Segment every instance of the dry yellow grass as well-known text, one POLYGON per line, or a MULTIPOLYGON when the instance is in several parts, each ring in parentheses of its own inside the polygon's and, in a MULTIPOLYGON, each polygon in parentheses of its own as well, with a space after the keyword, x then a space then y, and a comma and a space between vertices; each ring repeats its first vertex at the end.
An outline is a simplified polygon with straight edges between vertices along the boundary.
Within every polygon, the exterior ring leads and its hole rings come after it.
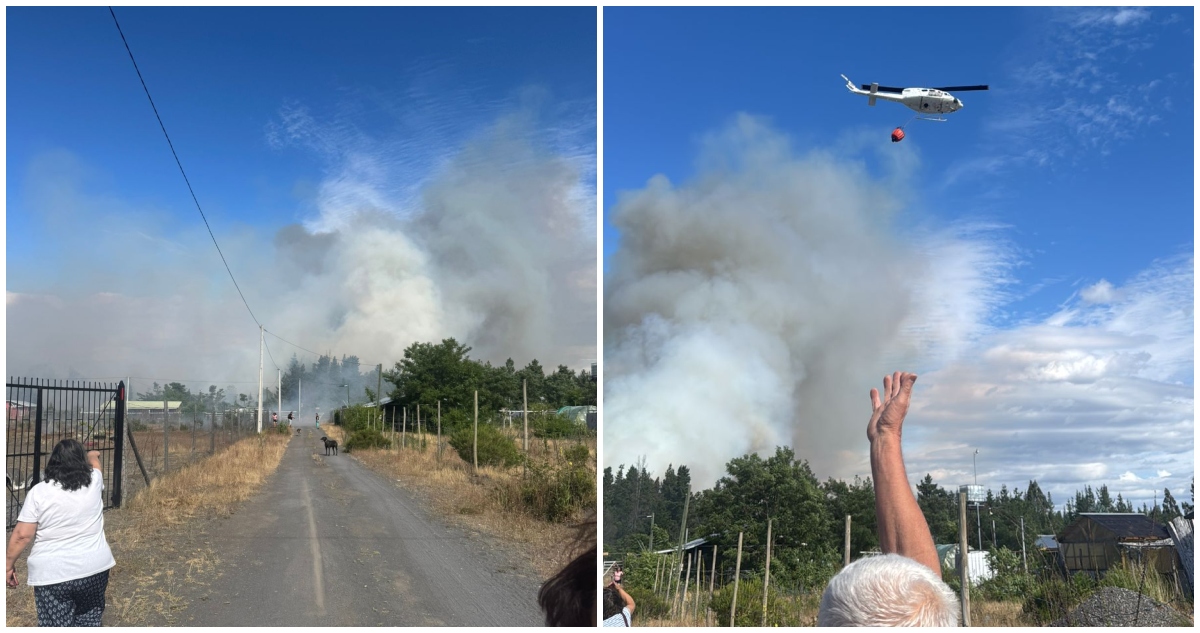
MULTIPOLYGON (((118 564, 110 572, 107 619, 119 625, 176 624, 173 612, 181 606, 180 591, 184 583, 205 584, 220 561, 194 519, 227 516, 258 491, 262 484, 277 468, 283 456, 289 436, 265 433, 260 436, 246 438, 203 460, 195 462, 152 481, 152 485, 138 493, 123 508, 106 512, 106 536, 118 564)), ((36 626, 36 612, 32 588, 24 584, 7 590, 6 626, 36 626)), ((26 579, 24 554, 16 565, 19 579, 26 579)))
MULTIPOLYGON (((472 466, 462 460, 443 438, 442 456, 439 462, 435 435, 409 433, 407 439, 410 447, 415 440, 424 439, 427 447, 424 451, 411 449, 371 450, 355 450, 353 456, 370 469, 397 480, 428 499, 434 511, 461 526, 511 543, 523 549, 543 578, 548 578, 595 542, 594 530, 588 530, 581 543, 579 525, 594 520, 592 516, 580 516, 564 524, 550 523, 506 507, 501 501, 506 490, 521 478, 521 468, 480 467, 478 477, 472 476, 472 466)), ((594 440, 589 454, 595 459, 594 440)))
POLYGON ((1037 626, 1037 624, 1022 613, 1022 603, 1017 601, 1007 601, 999 602, 975 599, 971 601, 971 620, 972 626, 1000 627, 1025 626, 1037 626))

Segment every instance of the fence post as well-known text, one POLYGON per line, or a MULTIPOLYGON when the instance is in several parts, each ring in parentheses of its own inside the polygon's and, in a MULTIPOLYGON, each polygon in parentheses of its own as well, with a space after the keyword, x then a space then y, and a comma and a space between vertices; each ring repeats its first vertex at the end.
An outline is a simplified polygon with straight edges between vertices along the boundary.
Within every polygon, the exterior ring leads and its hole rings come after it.
MULTIPOLYGON (((712 564, 710 576, 709 596, 709 602, 711 605, 715 585, 717 553, 717 546, 714 545, 712 560, 712 564)), ((706 605, 705 611, 706 619, 706 626, 709 619, 708 613, 709 611, 706 605)))
POLYGON ((441 460, 442 449, 441 438, 440 408, 441 401, 440 398, 438 402, 437 419, 437 456, 439 463, 441 460))
POLYGON ((851 553, 850 555, 851 539, 851 526, 852 520, 851 515, 847 514, 845 518, 844 543, 844 561, 843 559, 844 566, 848 566, 850 563, 851 553))
POLYGON ((191 454, 194 458, 195 447, 196 431, 196 412, 193 406, 193 422, 191 426, 192 433, 191 434, 191 454))
POLYGON ((406 447, 406 437, 407 415, 407 409, 408 408, 404 407, 402 417, 402 447, 406 447))
POLYGON ((478 474, 477 448, 478 438, 478 393, 477 389, 474 393, 474 430, 473 453, 474 472, 477 477, 478 474))
POLYGON ((772 519, 768 518, 767 548, 767 555, 764 582, 763 609, 761 626, 766 627, 767 618, 768 592, 770 577, 770 569, 772 546, 772 519))
POLYGON ((959 537, 960 553, 961 609, 962 613, 962 626, 970 628, 969 567, 969 560, 967 540, 968 529, 967 520, 967 496, 965 491, 959 492, 960 510, 959 515, 960 521, 959 537))
POLYGON ((169 403, 164 399, 164 462, 163 473, 169 472, 169 403))
POLYGON ((215 438, 216 434, 215 423, 215 412, 210 412, 210 455, 215 453, 215 438))
POLYGON ((677 613, 677 617, 682 619, 686 611, 688 592, 692 578, 691 573, 694 556, 687 556, 687 570, 684 578, 683 587, 680 597, 677 613))
POLYGON ((743 538, 743 532, 739 532, 738 550, 736 560, 733 598, 731 607, 730 626, 736 626, 736 615, 737 599, 740 577, 740 568, 742 552, 743 538))
POLYGON ((132 429, 131 427, 127 429, 127 433, 131 448, 134 454, 136 462, 143 476, 147 487, 150 487, 150 479, 144 465, 136 446, 132 429))
POLYGON ((34 466, 33 480, 35 484, 41 481, 42 432, 43 418, 43 392, 41 387, 39 386, 36 393, 35 423, 34 434, 34 453, 33 468, 34 466))
POLYGON ((528 453, 528 409, 527 386, 527 379, 523 379, 523 417, 524 421, 523 442, 523 450, 527 457, 528 453))
POLYGON ((114 419, 114 429, 115 435, 114 448, 113 475, 112 479, 115 489, 112 497, 114 507, 120 507, 122 499, 124 474, 123 464, 124 454, 123 450, 124 444, 124 424, 126 403, 125 390, 126 386, 124 382, 119 382, 116 396, 117 402, 114 419))

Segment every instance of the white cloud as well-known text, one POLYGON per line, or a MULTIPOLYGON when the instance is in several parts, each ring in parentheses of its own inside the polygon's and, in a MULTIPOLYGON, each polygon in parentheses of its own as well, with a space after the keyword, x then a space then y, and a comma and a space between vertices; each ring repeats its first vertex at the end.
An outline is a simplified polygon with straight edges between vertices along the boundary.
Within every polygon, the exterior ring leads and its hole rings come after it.
POLYGON ((1106 280, 1103 279, 1093 285, 1088 287, 1081 291, 1080 296, 1085 302, 1093 304, 1098 303, 1111 303, 1118 299, 1114 286, 1106 280))
POLYGON ((991 333, 958 360, 920 377, 909 424, 917 434, 905 451, 913 478, 935 470, 964 472, 971 467, 971 452, 980 448, 980 481, 995 489, 1036 478, 1060 503, 1081 486, 1108 483, 1113 494, 1120 492, 1128 499, 1149 499, 1154 486, 1186 489, 1194 468, 1193 329, 1193 258, 1189 255, 1161 260, 1120 287, 1109 287, 1107 303, 1090 303, 1082 297, 1046 319, 991 333), (1136 475, 1137 471, 1158 473, 1153 479, 1136 475), (1119 472, 1115 482, 1106 479, 1119 472))

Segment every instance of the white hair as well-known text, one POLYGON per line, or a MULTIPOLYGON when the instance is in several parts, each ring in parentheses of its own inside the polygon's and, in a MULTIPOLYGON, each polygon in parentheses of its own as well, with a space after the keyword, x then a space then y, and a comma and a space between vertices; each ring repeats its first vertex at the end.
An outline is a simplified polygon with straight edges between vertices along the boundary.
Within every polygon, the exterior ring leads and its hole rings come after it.
POLYGON ((942 580, 927 567, 909 558, 894 553, 860 559, 847 566, 831 579, 822 596, 818 616, 818 626, 929 626, 954 627, 959 625, 960 611, 956 595, 942 580))

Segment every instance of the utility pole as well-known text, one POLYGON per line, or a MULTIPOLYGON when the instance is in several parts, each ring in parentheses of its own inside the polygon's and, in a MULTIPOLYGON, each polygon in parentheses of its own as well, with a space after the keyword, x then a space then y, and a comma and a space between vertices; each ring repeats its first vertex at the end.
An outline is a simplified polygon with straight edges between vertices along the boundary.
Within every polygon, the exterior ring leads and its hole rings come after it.
POLYGON ((523 381, 523 402, 524 430, 523 451, 528 455, 528 408, 527 385, 527 379, 523 381))
POLYGON ((277 413, 282 413, 281 410, 282 406, 281 399, 281 369, 277 368, 277 413))
POLYGON ((260 323, 260 358, 258 376, 258 390, 257 427, 257 432, 262 433, 263 411, 262 407, 263 391, 263 353, 264 345, 263 328, 260 323))
POLYGON ((477 389, 474 393, 474 430, 473 453, 474 472, 477 477, 478 474, 477 446, 478 442, 478 393, 477 389))
POLYGON ((302 417, 302 377, 298 379, 298 398, 296 419, 297 421, 297 426, 299 429, 299 422, 302 417))
POLYGON ((970 604, 969 591, 970 587, 969 568, 969 560, 967 538, 968 531, 967 522, 967 493, 960 490, 959 497, 960 504, 959 513, 959 565, 961 589, 961 608, 962 626, 967 627, 971 626, 970 617, 970 604))
POLYGON ((375 399, 376 403, 376 409, 377 417, 379 416, 379 412, 382 410, 382 406, 381 402, 382 398, 381 393, 382 385, 381 387, 382 375, 382 363, 379 363, 377 371, 377 390, 375 399))
POLYGON ((441 433, 440 410, 441 400, 440 397, 438 401, 437 414, 437 438, 438 442, 437 451, 437 456, 440 463, 441 457, 442 448, 441 441, 441 433))
POLYGON ((649 549, 652 554, 653 552, 654 533, 653 529, 654 529, 655 514, 652 513, 648 518, 651 518, 650 536, 649 545, 649 549))

